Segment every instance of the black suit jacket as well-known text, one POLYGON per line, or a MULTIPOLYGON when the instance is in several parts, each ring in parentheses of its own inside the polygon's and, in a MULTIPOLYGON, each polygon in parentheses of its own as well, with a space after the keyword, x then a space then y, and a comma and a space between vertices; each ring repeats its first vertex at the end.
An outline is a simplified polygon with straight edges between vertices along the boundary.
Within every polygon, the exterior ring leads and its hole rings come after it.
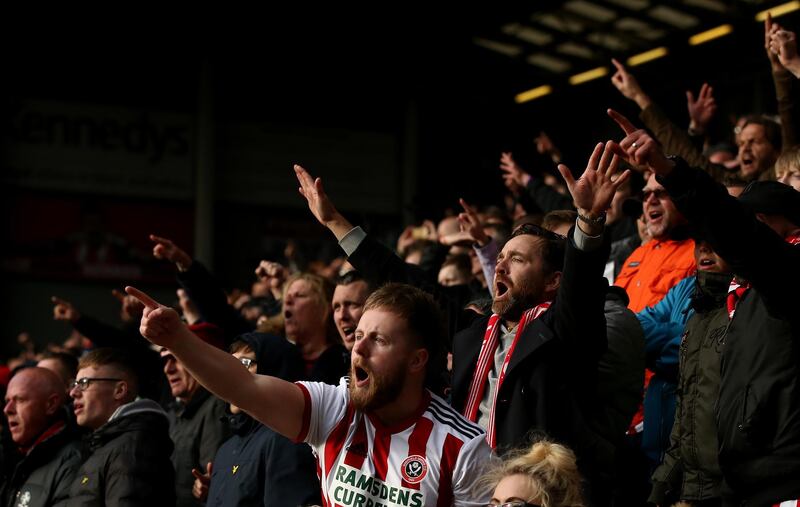
MULTIPOLYGON (((602 274, 608 246, 589 252, 577 250, 570 231, 561 283, 550 309, 525 328, 506 371, 506 376, 498 396, 495 419, 499 452, 527 444, 531 438, 544 434, 569 445, 580 455, 589 453, 596 444, 596 436, 585 425, 585 413, 594 392, 598 360, 607 347, 604 301, 607 284, 602 274)), ((484 317, 454 337, 452 405, 462 413, 489 317, 484 317)))

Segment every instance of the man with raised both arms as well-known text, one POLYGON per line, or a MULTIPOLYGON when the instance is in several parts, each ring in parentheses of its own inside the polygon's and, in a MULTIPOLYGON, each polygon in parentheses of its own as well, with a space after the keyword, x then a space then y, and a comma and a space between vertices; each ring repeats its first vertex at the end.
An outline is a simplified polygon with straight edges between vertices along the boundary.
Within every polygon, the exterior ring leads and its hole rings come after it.
POLYGON ((545 433, 570 445, 583 460, 583 472, 591 483, 602 467, 595 461, 604 439, 590 430, 587 417, 592 417, 593 397, 599 361, 607 346, 604 304, 607 286, 603 273, 607 251, 604 247, 604 218, 617 189, 630 176, 627 170, 615 178, 618 162, 608 146, 597 144, 583 174, 577 182, 565 165, 558 166, 578 209, 578 219, 566 238, 531 224, 524 224, 517 228, 498 256, 494 280, 493 315, 478 320, 469 328, 455 336, 453 355, 453 406, 469 419, 486 428, 489 444, 501 453, 527 443, 532 433, 545 433))

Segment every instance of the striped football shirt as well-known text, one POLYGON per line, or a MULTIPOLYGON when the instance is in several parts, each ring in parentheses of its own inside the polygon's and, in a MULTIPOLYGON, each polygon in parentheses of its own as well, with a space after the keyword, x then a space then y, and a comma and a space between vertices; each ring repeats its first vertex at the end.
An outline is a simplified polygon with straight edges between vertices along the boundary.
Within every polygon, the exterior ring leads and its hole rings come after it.
POLYGON ((372 414, 355 410, 350 402, 348 380, 345 376, 337 386, 313 382, 298 382, 305 399, 303 427, 297 439, 311 445, 316 454, 324 507, 414 507, 485 506, 490 498, 490 491, 476 491, 475 483, 490 458, 490 451, 482 428, 464 418, 440 398, 426 390, 420 407, 408 420, 392 426, 385 426, 372 414))

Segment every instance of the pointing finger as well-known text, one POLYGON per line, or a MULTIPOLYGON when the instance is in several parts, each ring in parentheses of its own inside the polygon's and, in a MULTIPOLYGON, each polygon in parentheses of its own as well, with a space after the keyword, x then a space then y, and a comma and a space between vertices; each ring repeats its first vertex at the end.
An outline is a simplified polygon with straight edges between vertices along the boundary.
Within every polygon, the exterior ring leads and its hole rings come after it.
POLYGON ((459 203, 465 211, 466 213, 471 215, 476 213, 474 209, 462 198, 459 198, 459 203))
POLYGON ((634 124, 629 121, 625 116, 612 109, 608 109, 607 113, 622 129, 626 135, 635 132, 637 129, 634 124))
POLYGON ((625 150, 617 143, 613 141, 609 142, 611 143, 607 143, 607 146, 617 155, 623 159, 627 160, 628 156, 625 150))
POLYGON ((158 243, 168 244, 172 244, 172 241, 166 238, 160 237, 150 233, 149 237, 151 241, 158 243))
POLYGON ((125 292, 138 300, 148 308, 152 310, 159 308, 161 305, 156 301, 148 295, 142 291, 134 287, 130 286, 125 286, 125 292))

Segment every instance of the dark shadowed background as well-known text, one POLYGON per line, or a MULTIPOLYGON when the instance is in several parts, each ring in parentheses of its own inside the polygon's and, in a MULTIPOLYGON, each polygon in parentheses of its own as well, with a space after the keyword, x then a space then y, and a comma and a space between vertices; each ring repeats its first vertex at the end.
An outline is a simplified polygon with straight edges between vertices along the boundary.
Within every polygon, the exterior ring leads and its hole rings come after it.
MULTIPOLYGON (((170 237, 208 264, 228 287, 249 285, 259 258, 280 259, 287 239, 295 238, 308 256, 336 256, 338 247, 312 219, 298 193, 291 165, 298 162, 323 179, 330 195, 348 218, 389 240, 405 225, 455 209, 459 195, 478 204, 500 203, 503 188, 497 167, 500 151, 512 151, 525 167, 541 167, 550 163, 536 155, 532 139, 544 129, 561 149, 572 170, 579 173, 594 142, 619 135, 603 111, 612 106, 634 117, 636 107, 618 94, 607 76, 573 87, 568 76, 658 47, 668 47, 669 55, 632 69, 645 89, 681 125, 687 124, 685 91, 711 82, 720 107, 719 130, 727 134, 726 113, 775 112, 776 105, 757 12, 782 2, 696 0, 575 0, 566 2, 494 3, 480 8, 454 4, 432 7, 374 4, 370 8, 301 6, 291 12, 217 7, 201 13, 191 11, 37 12, 5 16, 2 22, 2 238, 2 334, 5 352, 13 351, 14 336, 27 329, 37 341, 61 341, 69 331, 52 320, 51 294, 71 299, 81 310, 114 322, 119 306, 108 291, 133 282, 171 303, 175 300, 172 267, 151 259, 148 232, 170 237), (695 47, 687 44, 688 36, 725 24, 732 26, 732 34, 695 47), (553 94, 517 105, 515 95, 547 83, 553 94)), ((797 14, 788 14, 777 21, 797 30, 797 14)))

